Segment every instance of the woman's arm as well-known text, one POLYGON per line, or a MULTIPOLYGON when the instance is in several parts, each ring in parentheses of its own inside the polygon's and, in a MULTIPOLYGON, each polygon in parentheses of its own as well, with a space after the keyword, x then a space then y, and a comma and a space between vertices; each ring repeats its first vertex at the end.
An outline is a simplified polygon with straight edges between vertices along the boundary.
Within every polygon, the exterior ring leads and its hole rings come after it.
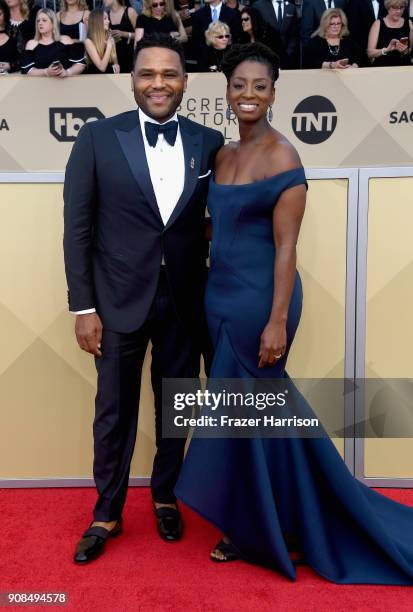
POLYGON ((110 60, 110 56, 111 52, 114 42, 112 38, 108 38, 103 58, 100 57, 92 40, 87 38, 85 41, 85 48, 88 55, 93 64, 98 68, 100 72, 104 73, 106 70, 110 60))
POLYGON ((177 40, 181 43, 185 43, 188 41, 188 37, 184 27, 181 19, 179 15, 177 13, 177 17, 178 35, 177 40))
MULTIPOLYGON (((134 38, 134 33, 117 29, 113 29, 112 34, 117 38, 126 38, 129 44, 134 38)), ((128 16, 134 30, 136 29, 137 15, 136 11, 130 7, 128 9, 128 16)))
POLYGON ((296 245, 305 208, 306 196, 306 190, 305 185, 299 185, 284 191, 278 200, 273 213, 273 229, 276 252, 274 267, 274 291, 272 308, 269 320, 262 334, 259 355, 259 368, 274 364, 273 355, 282 356, 286 349, 287 340, 286 327, 289 305, 296 275, 296 245))
POLYGON ((391 51, 395 50, 397 41, 393 39, 388 46, 378 50, 377 45, 379 36, 380 28, 380 20, 376 20, 371 27, 368 39, 368 45, 367 54, 370 60, 374 60, 382 55, 385 55, 391 51))
POLYGON ((143 38, 144 34, 144 29, 139 27, 135 29, 135 45, 143 38))

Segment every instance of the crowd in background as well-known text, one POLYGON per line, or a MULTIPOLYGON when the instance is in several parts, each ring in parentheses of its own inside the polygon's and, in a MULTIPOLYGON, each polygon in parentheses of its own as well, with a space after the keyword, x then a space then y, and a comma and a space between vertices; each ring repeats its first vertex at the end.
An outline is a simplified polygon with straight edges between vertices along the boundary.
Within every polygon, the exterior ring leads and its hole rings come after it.
POLYGON ((188 72, 219 72, 224 51, 233 43, 260 41, 278 53, 282 69, 314 68, 343 69, 363 67, 412 65, 413 27, 413 0, 242 0, 208 0, 66 0, 0 0, 0 75, 20 71, 26 75, 63 78, 82 73, 94 74, 131 72, 134 44, 146 34, 157 32, 168 33, 184 45, 188 72))

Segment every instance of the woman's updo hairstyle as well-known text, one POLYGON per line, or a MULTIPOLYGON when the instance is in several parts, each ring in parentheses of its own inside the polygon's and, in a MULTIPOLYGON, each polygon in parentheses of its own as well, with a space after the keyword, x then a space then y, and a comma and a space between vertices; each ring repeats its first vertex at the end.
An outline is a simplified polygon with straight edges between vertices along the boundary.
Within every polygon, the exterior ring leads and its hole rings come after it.
POLYGON ((272 83, 276 82, 279 76, 279 59, 276 53, 275 53, 264 44, 257 42, 245 44, 234 44, 224 55, 222 63, 222 70, 228 82, 239 64, 245 61, 256 62, 267 66, 272 83))

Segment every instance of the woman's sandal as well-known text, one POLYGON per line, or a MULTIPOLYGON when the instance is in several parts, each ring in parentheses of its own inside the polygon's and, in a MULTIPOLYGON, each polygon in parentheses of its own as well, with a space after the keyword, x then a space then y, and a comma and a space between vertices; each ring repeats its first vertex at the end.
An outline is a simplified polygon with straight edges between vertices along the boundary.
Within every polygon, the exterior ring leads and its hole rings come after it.
POLYGON ((232 543, 227 543, 221 539, 210 553, 210 557, 212 561, 220 563, 221 562, 227 562, 237 560, 241 558, 237 550, 232 543), (213 555, 217 551, 221 555, 218 557, 213 555))

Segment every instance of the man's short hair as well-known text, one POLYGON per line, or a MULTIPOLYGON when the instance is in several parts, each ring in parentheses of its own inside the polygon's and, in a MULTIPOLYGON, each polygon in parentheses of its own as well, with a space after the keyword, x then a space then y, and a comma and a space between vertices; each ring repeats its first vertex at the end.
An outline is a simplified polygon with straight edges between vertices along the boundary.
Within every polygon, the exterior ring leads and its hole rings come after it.
POLYGON ((143 49, 154 48, 162 48, 169 49, 177 53, 184 73, 186 73, 185 58, 182 45, 168 34, 160 33, 152 33, 144 36, 137 44, 135 48, 133 62, 133 70, 135 67, 138 55, 143 49))

